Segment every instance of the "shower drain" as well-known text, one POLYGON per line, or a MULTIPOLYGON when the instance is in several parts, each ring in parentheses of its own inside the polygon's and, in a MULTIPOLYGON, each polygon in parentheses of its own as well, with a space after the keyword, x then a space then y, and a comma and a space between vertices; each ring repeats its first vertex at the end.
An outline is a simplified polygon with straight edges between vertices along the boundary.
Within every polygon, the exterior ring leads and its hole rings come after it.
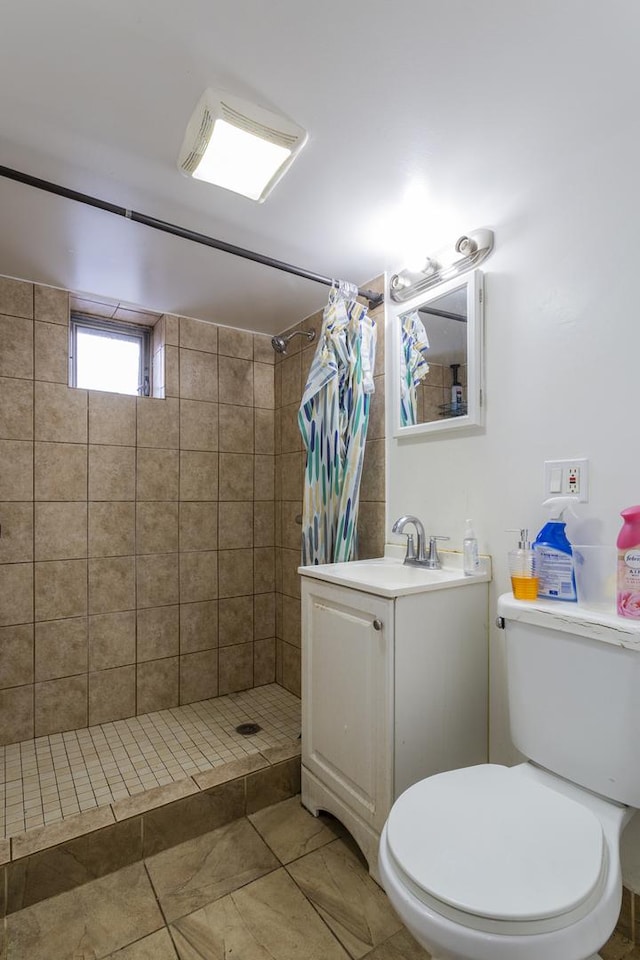
POLYGON ((256 723, 252 722, 246 722, 248 723, 243 723, 235 727, 235 729, 238 734, 245 736, 250 736, 257 733, 262 729, 260 725, 256 723))

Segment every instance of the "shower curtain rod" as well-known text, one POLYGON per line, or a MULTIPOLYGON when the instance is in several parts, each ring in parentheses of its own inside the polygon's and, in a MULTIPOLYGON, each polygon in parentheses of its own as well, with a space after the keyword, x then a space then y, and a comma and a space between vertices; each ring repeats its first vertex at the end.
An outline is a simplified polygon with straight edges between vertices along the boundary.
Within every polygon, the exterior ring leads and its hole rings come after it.
MULTIPOLYGON (((13 180, 62 197, 80 202, 173 235, 220 250, 224 252, 326 285, 331 286, 337 281, 333 279, 267 256, 149 216, 30 175, 4 166, 0 166, 0 176, 13 180)), ((358 289, 358 294, 368 300, 371 309, 383 302, 383 295, 366 289, 358 289)))

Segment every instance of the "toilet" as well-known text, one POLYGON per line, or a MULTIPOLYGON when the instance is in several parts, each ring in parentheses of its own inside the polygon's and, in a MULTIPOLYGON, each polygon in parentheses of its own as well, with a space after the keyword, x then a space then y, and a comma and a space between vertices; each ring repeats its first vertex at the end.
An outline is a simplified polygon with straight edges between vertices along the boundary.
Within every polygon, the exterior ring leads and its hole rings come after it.
POLYGON ((594 960, 616 925, 621 903, 620 837, 640 803, 640 704, 640 624, 565 603, 516 601, 509 593, 498 600, 498 625, 504 628, 511 739, 527 761, 513 767, 487 764, 440 773, 410 786, 393 804, 380 838, 379 865, 381 881, 397 913, 417 940, 438 960, 594 960))

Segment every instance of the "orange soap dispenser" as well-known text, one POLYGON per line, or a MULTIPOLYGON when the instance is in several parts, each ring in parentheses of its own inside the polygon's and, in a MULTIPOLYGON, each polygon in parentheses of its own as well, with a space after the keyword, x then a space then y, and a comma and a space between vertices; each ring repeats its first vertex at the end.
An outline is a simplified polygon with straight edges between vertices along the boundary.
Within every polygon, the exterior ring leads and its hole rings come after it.
POLYGON ((536 600, 538 593, 538 577, 536 573, 536 557, 530 541, 528 528, 521 528, 518 548, 509 552, 509 566, 513 595, 515 599, 524 600, 536 600))

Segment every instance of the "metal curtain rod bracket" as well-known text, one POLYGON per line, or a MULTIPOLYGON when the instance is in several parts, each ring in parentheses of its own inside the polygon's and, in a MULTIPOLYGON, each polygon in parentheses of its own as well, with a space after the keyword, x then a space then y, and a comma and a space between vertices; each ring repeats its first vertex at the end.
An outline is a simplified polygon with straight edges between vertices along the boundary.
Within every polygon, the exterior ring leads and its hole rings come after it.
MULTIPOLYGON (((267 256, 149 216, 21 172, 4 166, 0 166, 0 176, 65 198, 74 200, 153 228, 252 261, 329 286, 335 284, 333 279, 267 256)), ((371 310, 384 301, 384 295, 365 289, 358 289, 358 295, 367 299, 371 310)))

